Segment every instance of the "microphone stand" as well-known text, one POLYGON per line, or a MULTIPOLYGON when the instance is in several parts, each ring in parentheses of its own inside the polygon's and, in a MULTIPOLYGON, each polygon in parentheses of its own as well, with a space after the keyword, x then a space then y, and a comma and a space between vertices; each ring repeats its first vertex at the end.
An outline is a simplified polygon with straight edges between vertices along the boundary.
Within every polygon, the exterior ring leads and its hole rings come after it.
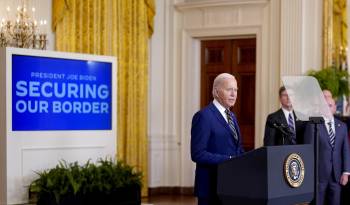
POLYGON ((318 205, 318 183, 319 185, 318 178, 318 169, 319 151, 319 129, 317 125, 320 124, 324 123, 324 121, 323 117, 310 117, 309 120, 314 126, 314 141, 313 139, 314 145, 314 199, 315 205, 318 205))
POLYGON ((294 134, 289 130, 288 131, 288 127, 283 126, 283 124, 280 124, 274 123, 272 124, 274 128, 275 128, 282 133, 282 143, 284 146, 285 142, 285 137, 290 137, 294 134), (287 130, 287 131, 285 130, 286 128, 287 130))

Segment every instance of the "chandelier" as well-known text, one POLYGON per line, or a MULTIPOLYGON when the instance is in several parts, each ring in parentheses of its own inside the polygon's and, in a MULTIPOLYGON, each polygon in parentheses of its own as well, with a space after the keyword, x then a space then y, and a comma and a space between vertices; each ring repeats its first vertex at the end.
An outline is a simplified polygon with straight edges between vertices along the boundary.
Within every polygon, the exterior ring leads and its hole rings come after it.
POLYGON ((31 7, 31 12, 28 11, 27 5, 27 1, 22 0, 20 5, 18 7, 15 15, 15 19, 11 20, 10 16, 11 7, 7 5, 6 12, 6 18, 2 18, 0 25, 0 47, 4 47, 9 46, 14 47, 25 48, 42 49, 42 50, 46 49, 48 43, 47 36, 46 32, 47 24, 46 20, 39 20, 39 25, 35 18, 35 7, 31 7))

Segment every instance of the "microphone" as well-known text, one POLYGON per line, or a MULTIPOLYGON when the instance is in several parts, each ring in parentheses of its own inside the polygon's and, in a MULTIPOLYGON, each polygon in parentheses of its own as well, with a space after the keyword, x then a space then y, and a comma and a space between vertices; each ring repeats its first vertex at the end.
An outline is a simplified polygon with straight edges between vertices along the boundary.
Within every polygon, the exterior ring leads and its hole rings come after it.
POLYGON ((286 126, 282 123, 276 122, 272 122, 272 125, 275 127, 284 127, 286 126))
POLYGON ((277 129, 282 133, 288 136, 293 135, 294 135, 294 132, 290 129, 288 125, 278 122, 274 121, 270 122, 270 123, 273 127, 277 129))
POLYGON ((282 135, 283 143, 284 145, 285 138, 289 139, 292 144, 296 144, 296 142, 293 136, 295 136, 295 134, 293 130, 291 130, 289 126, 285 124, 284 124, 273 120, 269 122, 271 126, 278 130, 282 135))
POLYGON ((282 128, 286 126, 282 123, 275 121, 270 121, 268 122, 270 126, 277 128, 282 128))

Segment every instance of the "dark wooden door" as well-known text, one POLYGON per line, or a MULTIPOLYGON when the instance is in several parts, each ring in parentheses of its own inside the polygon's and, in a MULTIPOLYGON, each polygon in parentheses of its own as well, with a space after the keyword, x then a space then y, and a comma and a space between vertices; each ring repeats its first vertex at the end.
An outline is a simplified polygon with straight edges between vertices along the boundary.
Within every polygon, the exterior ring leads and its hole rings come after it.
POLYGON ((250 150, 254 148, 254 138, 255 106, 255 91, 256 69, 256 41, 255 37, 250 39, 217 40, 209 40, 201 42, 201 107, 208 105, 213 100, 212 93, 212 87, 213 81, 217 75, 224 72, 233 74, 237 80, 238 86, 238 97, 235 106, 232 108, 238 120, 243 138, 243 145, 246 150, 250 150))

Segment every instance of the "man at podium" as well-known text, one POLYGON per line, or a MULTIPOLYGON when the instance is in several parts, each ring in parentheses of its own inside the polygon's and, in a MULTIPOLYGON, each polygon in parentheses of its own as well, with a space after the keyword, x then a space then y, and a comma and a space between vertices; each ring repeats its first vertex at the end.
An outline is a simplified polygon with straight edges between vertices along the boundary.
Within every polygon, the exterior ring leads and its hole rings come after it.
POLYGON ((222 162, 228 160, 233 157, 239 156, 244 152, 241 143, 241 137, 239 127, 235 115, 230 110, 235 104, 237 96, 237 81, 233 75, 226 73, 221 73, 214 80, 212 92, 214 99, 208 106, 199 111, 193 116, 191 134, 191 154, 192 160, 196 163, 195 190, 195 194, 198 198, 198 205, 221 205, 220 201, 217 195, 217 165, 222 162))

